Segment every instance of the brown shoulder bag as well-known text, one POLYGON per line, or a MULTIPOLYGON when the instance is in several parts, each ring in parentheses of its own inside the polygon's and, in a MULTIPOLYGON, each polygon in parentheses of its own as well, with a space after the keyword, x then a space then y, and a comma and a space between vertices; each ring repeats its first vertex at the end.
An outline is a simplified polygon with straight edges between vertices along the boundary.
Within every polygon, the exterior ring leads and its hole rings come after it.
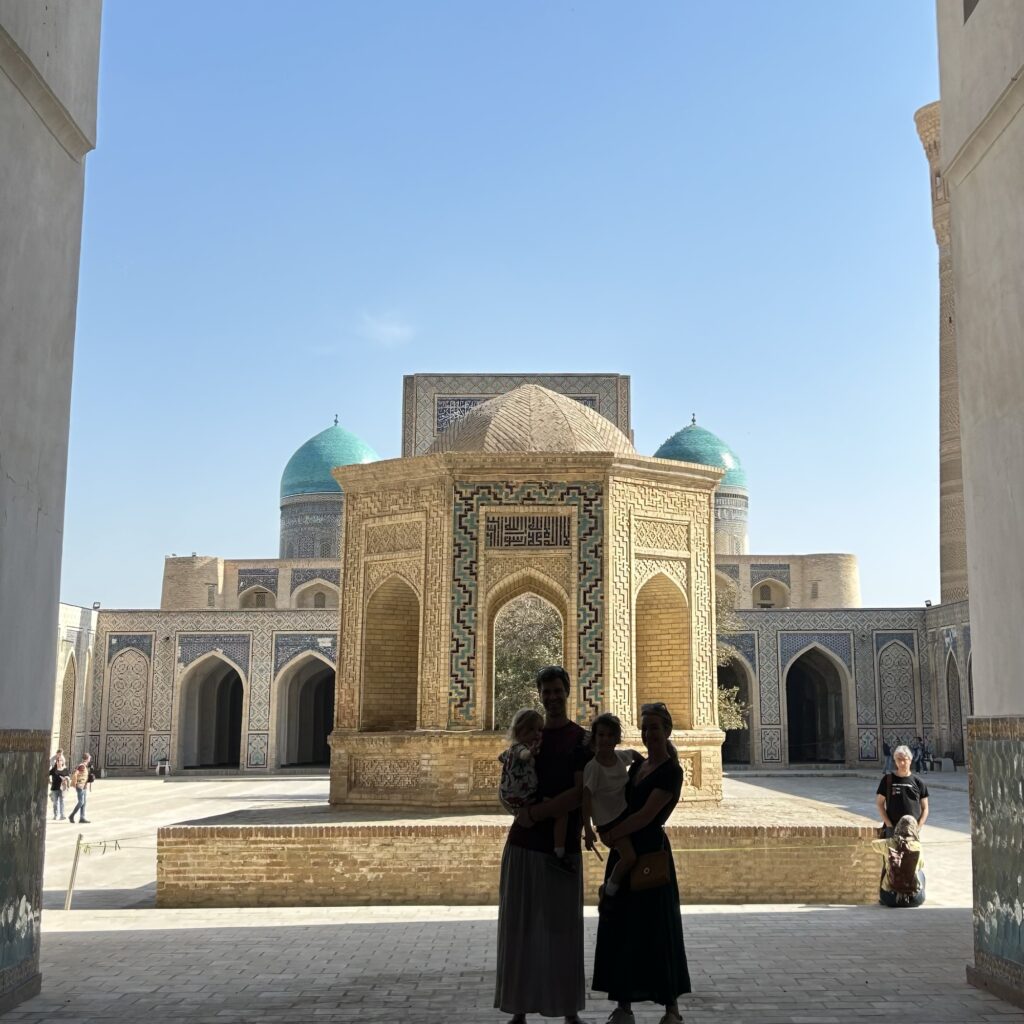
POLYGON ((658 851, 639 855, 629 877, 631 891, 641 891, 656 888, 669 884, 670 880, 670 854, 668 850, 663 849, 658 851))

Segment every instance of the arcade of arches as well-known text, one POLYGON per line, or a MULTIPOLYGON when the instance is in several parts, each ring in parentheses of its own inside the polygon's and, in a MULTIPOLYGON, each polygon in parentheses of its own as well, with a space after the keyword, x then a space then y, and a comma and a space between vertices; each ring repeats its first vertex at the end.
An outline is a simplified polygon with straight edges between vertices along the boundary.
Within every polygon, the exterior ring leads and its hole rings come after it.
POLYGON ((810 648, 793 662, 786 673, 786 696, 790 763, 845 763, 843 688, 839 671, 833 661, 818 648, 810 648))

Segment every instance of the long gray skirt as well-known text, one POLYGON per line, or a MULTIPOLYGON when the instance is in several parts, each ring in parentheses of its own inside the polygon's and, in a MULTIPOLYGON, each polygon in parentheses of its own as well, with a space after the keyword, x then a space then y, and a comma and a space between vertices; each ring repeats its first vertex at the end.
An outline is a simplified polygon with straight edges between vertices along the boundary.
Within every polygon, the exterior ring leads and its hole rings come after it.
POLYGON ((553 866, 550 854, 525 849, 506 843, 501 863, 495 1007, 509 1014, 532 1013, 550 1017, 573 1016, 585 1007, 585 986, 583 944, 582 872, 579 854, 572 858, 579 869, 573 875, 553 866))

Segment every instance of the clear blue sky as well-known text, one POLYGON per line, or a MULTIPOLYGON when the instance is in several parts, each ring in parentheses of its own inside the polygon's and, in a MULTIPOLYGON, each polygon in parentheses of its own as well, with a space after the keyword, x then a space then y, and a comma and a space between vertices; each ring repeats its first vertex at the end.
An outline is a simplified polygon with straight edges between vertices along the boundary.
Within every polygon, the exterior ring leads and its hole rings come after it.
POLYGON ((752 552, 850 551, 859 555, 865 606, 938 601, 937 276, 926 163, 911 115, 938 95, 933 3, 927 2, 521 2, 181 2, 171 5, 108 0, 104 7, 98 148, 88 158, 62 594, 70 602, 141 608, 158 603, 163 555, 196 551, 228 557, 276 557, 279 477, 291 452, 335 415, 386 457, 400 454, 401 375, 414 371, 622 372, 631 374, 636 447, 648 455, 695 413, 739 452, 750 480, 752 552))

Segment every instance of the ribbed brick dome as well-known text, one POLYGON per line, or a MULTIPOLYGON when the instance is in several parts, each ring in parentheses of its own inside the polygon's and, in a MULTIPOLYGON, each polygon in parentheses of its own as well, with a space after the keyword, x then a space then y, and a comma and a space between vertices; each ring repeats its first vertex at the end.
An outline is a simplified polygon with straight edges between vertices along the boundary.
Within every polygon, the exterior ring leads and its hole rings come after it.
POLYGON ((430 452, 468 452, 491 453, 518 452, 610 452, 618 454, 636 454, 633 446, 623 432, 598 413, 571 398, 535 384, 526 384, 480 404, 435 439, 430 452))

